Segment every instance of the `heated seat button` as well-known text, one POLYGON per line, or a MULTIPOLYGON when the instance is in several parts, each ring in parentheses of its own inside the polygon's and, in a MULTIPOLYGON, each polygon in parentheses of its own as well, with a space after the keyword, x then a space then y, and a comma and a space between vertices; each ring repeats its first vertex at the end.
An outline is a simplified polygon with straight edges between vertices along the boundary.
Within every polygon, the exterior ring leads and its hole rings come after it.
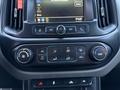
POLYGON ((76 61, 76 47, 72 46, 64 46, 62 52, 63 53, 65 53, 63 55, 64 59, 63 60, 67 62, 71 61, 69 62, 73 61, 76 61))
POLYGON ((52 47, 48 47, 48 62, 58 62, 60 59, 60 53, 61 55, 60 50, 58 47, 54 47, 50 46, 52 47))
POLYGON ((63 62, 67 63, 71 62, 76 61, 76 48, 72 46, 66 45, 62 45, 60 46, 52 47, 48 47, 48 61, 51 62, 56 62, 65 63, 63 62))

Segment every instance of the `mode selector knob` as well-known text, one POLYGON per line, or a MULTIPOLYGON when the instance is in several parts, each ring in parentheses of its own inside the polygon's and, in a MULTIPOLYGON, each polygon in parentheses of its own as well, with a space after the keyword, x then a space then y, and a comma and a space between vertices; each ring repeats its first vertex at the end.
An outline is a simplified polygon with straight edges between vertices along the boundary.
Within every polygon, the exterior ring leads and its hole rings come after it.
POLYGON ((60 35, 64 35, 66 32, 66 27, 63 25, 59 25, 56 30, 56 33, 60 35))
POLYGON ((93 48, 91 54, 92 52, 92 58, 93 56, 94 60, 98 61, 102 61, 106 59, 107 58, 110 51, 110 48, 107 46, 99 45, 94 47, 93 48))
POLYGON ((29 63, 32 59, 33 58, 33 54, 31 50, 27 48, 23 48, 19 50, 18 50, 16 54, 15 53, 15 57, 18 63, 25 64, 29 63))

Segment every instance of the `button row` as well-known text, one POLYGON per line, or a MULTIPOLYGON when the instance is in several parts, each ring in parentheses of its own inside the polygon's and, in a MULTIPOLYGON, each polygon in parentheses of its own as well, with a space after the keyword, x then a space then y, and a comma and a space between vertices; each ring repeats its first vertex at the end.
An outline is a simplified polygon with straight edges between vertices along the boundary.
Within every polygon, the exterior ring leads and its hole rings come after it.
POLYGON ((51 46, 47 48, 39 48, 37 52, 38 52, 38 61, 43 62, 53 63, 60 62, 76 62, 77 60, 81 61, 79 60, 84 61, 86 58, 86 51, 85 47, 81 46, 76 47, 72 46, 51 46))
POLYGON ((32 83, 33 88, 50 88, 53 87, 51 88, 58 87, 77 87, 75 86, 82 87, 88 87, 92 86, 93 82, 93 80, 88 78, 85 78, 81 79, 66 79, 62 80, 61 78, 61 80, 57 79, 53 80, 33 80, 32 83))
POLYGON ((38 26, 34 26, 33 31, 34 34, 37 35, 47 35, 45 34, 52 35, 62 35, 67 34, 65 35, 74 34, 84 34, 88 33, 89 30, 88 25, 78 25, 72 26, 74 25, 70 26, 58 25, 60 26, 50 26, 44 27, 38 26))

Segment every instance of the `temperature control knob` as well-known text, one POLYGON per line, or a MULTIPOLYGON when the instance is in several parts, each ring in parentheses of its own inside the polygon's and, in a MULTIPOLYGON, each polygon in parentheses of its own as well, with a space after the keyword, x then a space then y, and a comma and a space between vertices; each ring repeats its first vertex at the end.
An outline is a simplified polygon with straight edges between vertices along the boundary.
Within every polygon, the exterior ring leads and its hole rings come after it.
POLYGON ((110 51, 108 46, 99 45, 94 47, 93 47, 92 51, 91 54, 92 52, 92 57, 97 61, 102 61, 106 59, 110 51))
POLYGON ((65 26, 61 25, 60 24, 57 28, 56 33, 60 35, 64 35, 66 33, 66 29, 65 26))
POLYGON ((15 53, 15 57, 17 61, 18 62, 22 64, 26 64, 30 62, 32 59, 33 55, 31 50, 27 48, 23 48, 19 50, 18 50, 16 54, 15 53))

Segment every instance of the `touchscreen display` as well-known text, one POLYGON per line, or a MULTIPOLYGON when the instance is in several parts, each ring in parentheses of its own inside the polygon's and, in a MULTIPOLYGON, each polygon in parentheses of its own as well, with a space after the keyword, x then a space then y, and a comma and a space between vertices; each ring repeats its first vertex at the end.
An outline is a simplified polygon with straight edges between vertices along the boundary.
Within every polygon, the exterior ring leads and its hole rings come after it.
POLYGON ((79 22, 84 20, 84 0, 36 0, 36 7, 35 20, 36 22, 41 23, 57 22, 79 22))

